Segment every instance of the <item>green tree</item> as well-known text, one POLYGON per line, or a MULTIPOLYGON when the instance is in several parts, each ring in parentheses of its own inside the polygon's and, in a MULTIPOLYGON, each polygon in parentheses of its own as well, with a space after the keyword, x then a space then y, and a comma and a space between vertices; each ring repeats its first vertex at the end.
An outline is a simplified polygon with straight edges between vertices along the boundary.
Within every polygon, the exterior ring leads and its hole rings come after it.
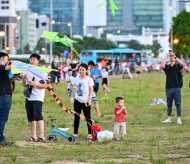
POLYGON ((140 43, 138 42, 140 41, 135 40, 131 40, 127 42, 128 47, 136 50, 141 50, 145 48, 145 45, 144 45, 140 43))
POLYGON ((135 40, 131 40, 127 42, 128 47, 136 50, 144 50, 142 49, 152 50, 153 54, 154 52, 154 57, 157 57, 159 54, 161 47, 162 46, 158 43, 156 43, 152 45, 145 45, 138 42, 140 41, 135 40))
POLYGON ((151 49, 154 54, 154 57, 157 57, 159 54, 161 48, 162 48, 160 44, 158 43, 155 44, 146 46, 149 47, 151 49))
POLYGON ((37 44, 34 49, 34 51, 39 51, 40 54, 45 52, 42 51, 42 48, 45 48, 46 49, 46 53, 49 53, 49 42, 48 44, 45 38, 40 38, 37 43, 37 44))
MULTIPOLYGON (((190 23, 190 12, 186 12, 185 10, 181 12, 177 15, 177 16, 173 18, 173 38, 178 40, 178 43, 173 45, 174 52, 182 54, 190 54, 190 29, 189 31, 190 23)), ((170 37, 169 40, 171 39, 170 37)))
MULTIPOLYGON (((82 50, 91 50, 106 49, 117 48, 117 45, 111 41, 110 41, 106 39, 98 39, 94 37, 84 37, 83 39, 75 38, 71 38, 77 42, 72 44, 74 45, 73 46, 79 54, 82 50)), ((54 42, 53 45, 53 55, 56 56, 60 56, 60 53, 64 52, 65 50, 70 51, 71 49, 71 48, 66 46, 59 42, 54 42)), ((40 54, 41 52, 41 50, 44 46, 44 39, 42 38, 40 38, 37 43, 35 50, 39 50, 40 54)), ((69 36, 70 35, 62 31, 57 35, 62 38, 65 36, 63 35, 65 35, 69 36)), ((49 48, 49 45, 46 45, 47 48, 49 48)), ((77 57, 76 53, 75 56, 76 57, 77 57)))
POLYGON ((30 49, 29 43, 28 45, 27 43, 24 47, 24 53, 27 54, 31 54, 32 52, 30 49))

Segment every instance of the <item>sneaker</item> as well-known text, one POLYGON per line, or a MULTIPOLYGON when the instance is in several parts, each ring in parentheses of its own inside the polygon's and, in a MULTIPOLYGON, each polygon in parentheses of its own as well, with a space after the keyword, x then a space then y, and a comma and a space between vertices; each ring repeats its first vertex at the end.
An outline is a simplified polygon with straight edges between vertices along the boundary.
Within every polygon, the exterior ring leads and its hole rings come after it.
POLYGON ((167 119, 161 122, 166 123, 171 123, 171 121, 172 123, 171 118, 167 118, 167 119))
POLYGON ((0 146, 9 146, 13 145, 13 142, 4 140, 5 141, 1 141, 0 144, 0 146))
POLYGON ((126 140, 126 138, 125 137, 121 137, 121 140, 126 140))
POLYGON ((182 124, 182 123, 181 119, 177 119, 177 124, 182 124))
POLYGON ((121 141, 120 140, 119 138, 113 138, 113 140, 117 141, 121 141))

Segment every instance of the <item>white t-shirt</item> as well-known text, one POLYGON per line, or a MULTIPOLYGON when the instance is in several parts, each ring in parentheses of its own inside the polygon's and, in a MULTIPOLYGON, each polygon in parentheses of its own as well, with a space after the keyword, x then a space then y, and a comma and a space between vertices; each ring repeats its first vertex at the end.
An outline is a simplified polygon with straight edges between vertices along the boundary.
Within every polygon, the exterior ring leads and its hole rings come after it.
POLYGON ((69 66, 67 66, 62 69, 66 74, 68 72, 69 68, 69 66))
POLYGON ((107 71, 103 71, 101 72, 102 78, 107 78, 108 76, 108 72, 107 71))
MULTIPOLYGON (((73 76, 69 76, 67 73, 65 79, 67 81, 73 81, 74 77, 73 76)), ((68 82, 67 85, 67 89, 70 89, 70 86, 71 82, 68 82)))
MULTIPOLYGON (((45 93, 45 89, 42 89, 35 86, 33 86, 32 91, 30 95, 30 98, 26 98, 30 101, 39 101, 43 102, 44 101, 45 93)), ((34 82, 39 83, 40 80, 43 80, 35 76, 34 82)), ((44 78, 44 79, 48 79, 48 77, 47 73, 45 73, 43 74, 44 78)), ((31 80, 33 79, 33 75, 29 74, 31 75, 28 75, 28 79, 31 80)))
POLYGON ((94 84, 93 79, 91 77, 87 76, 86 78, 82 79, 80 79, 80 76, 78 76, 74 78, 71 83, 72 85, 76 85, 75 99, 82 103, 87 103, 87 102, 89 98, 89 87, 92 87, 94 84))

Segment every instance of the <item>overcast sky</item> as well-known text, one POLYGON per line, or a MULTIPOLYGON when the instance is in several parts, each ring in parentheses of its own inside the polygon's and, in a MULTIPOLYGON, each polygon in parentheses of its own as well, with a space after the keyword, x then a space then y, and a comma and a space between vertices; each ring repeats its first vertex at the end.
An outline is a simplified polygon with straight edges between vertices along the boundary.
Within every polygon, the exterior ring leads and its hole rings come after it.
POLYGON ((16 1, 17 3, 17 10, 24 10, 22 9, 27 10, 27 1, 29 0, 18 0, 16 1))

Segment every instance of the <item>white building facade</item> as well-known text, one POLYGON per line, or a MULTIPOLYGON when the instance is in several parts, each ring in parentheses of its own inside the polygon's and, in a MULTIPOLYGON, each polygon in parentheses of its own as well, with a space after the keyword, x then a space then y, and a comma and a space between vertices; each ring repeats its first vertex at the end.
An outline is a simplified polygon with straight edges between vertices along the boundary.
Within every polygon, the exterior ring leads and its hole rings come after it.
POLYGON ((17 40, 19 47, 17 47, 23 50, 25 45, 29 44, 30 50, 33 51, 37 43, 37 25, 36 25, 38 18, 38 14, 34 13, 32 13, 29 11, 22 10, 17 12, 20 19, 17 23, 18 23, 17 38, 17 40))
POLYGON ((16 25, 16 16, 17 18, 16 9, 16 1, 14 0, 0 0, 0 31, 2 31, 4 32, 4 36, 2 36, 1 40, 2 40, 1 44, 2 49, 0 51, 4 51, 11 54, 15 54, 16 52, 16 44, 15 40, 16 36, 15 37, 16 25))

